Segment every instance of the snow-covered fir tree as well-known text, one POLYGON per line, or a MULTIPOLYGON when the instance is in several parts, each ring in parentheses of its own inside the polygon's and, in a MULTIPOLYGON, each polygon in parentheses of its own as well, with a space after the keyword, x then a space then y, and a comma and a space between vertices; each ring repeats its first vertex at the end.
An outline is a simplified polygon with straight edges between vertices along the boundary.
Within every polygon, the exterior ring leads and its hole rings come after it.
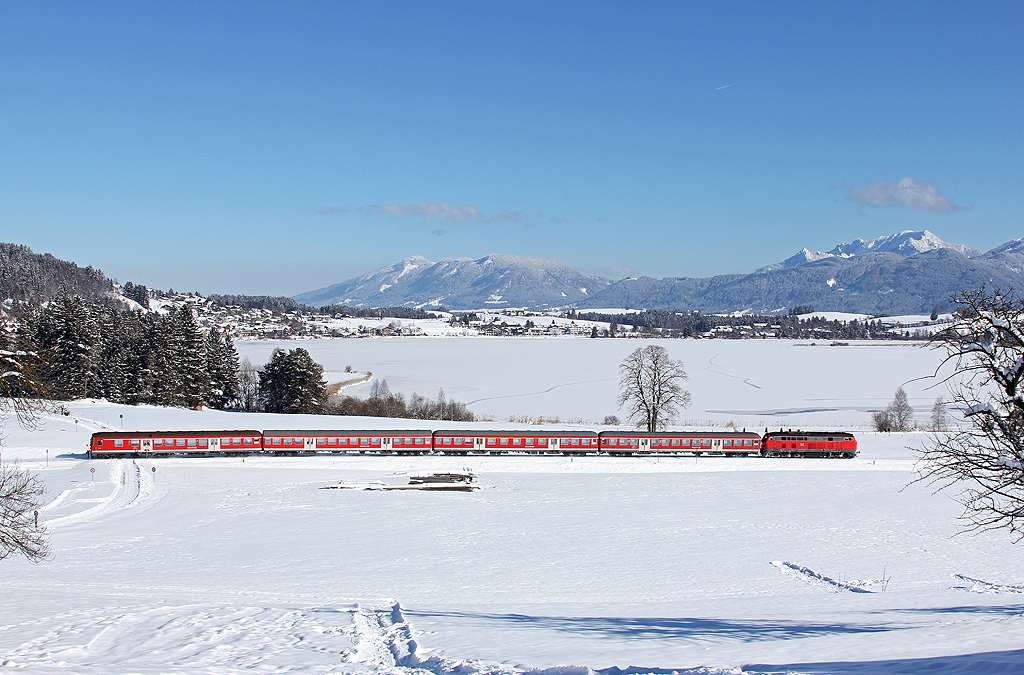
POLYGON ((323 368, 313 360, 305 349, 297 348, 287 352, 281 349, 275 349, 270 360, 260 373, 260 400, 262 409, 267 412, 316 414, 322 411, 327 398, 326 383, 323 379, 323 368))

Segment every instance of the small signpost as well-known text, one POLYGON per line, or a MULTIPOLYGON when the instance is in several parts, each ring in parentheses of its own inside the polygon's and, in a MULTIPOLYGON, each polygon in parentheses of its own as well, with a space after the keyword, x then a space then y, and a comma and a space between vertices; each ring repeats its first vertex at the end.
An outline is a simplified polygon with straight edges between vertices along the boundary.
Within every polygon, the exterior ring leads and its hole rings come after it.
POLYGON ((95 467, 91 467, 90 470, 91 475, 92 473, 92 482, 94 482, 95 467))

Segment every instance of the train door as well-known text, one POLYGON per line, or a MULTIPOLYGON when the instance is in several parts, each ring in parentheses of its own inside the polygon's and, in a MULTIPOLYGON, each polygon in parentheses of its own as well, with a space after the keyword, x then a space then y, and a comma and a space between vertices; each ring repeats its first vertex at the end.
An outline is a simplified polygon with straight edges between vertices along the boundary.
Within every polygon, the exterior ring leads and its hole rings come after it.
POLYGON ((722 439, 718 438, 714 438, 716 439, 712 439, 712 452, 722 452, 722 439))
POLYGON ((641 452, 650 452, 650 438, 641 438, 640 441, 639 448, 641 452))
POLYGON ((211 452, 215 453, 220 451, 220 446, 221 438, 209 438, 209 447, 211 452))
POLYGON ((150 455, 152 452, 152 439, 148 438, 144 438, 141 442, 141 450, 144 455, 150 455))
POLYGON ((381 440, 381 450, 384 452, 390 452, 393 447, 393 437, 382 437, 381 440))
POLYGON ((475 438, 474 448, 475 452, 481 453, 484 452, 485 439, 480 437, 475 438))
POLYGON ((304 451, 309 452, 316 453, 316 441, 315 437, 304 437, 304 451))

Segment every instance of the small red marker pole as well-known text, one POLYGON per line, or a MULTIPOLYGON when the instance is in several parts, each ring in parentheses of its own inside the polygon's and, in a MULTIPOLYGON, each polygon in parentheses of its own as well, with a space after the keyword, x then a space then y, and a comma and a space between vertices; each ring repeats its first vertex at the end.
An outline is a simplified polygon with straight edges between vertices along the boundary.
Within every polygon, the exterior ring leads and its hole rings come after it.
POLYGON ((95 467, 91 467, 90 470, 90 471, 92 475, 92 482, 94 482, 95 467))

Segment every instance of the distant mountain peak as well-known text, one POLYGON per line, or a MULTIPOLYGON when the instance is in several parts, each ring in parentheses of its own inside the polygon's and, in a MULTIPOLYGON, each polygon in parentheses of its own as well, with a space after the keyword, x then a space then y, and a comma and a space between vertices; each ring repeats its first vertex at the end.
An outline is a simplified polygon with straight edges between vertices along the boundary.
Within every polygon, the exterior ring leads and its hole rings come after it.
POLYGON ((344 282, 296 296, 295 300, 311 305, 344 304, 356 307, 421 306, 443 304, 453 309, 471 309, 512 307, 549 308, 573 304, 604 288, 611 283, 608 279, 585 276, 567 264, 558 260, 501 254, 492 254, 476 260, 469 258, 447 258, 434 263, 421 256, 412 256, 396 263, 344 282))
POLYGON ((872 252, 886 252, 895 253, 905 256, 941 249, 950 249, 955 250, 969 257, 978 255, 981 251, 959 244, 953 244, 945 241, 927 230, 917 231, 905 230, 896 234, 879 237, 869 241, 861 239, 857 239, 849 243, 840 243, 828 254, 840 256, 848 256, 861 255, 872 252))
POLYGON ((761 272, 789 268, 833 257, 848 258, 873 253, 894 253, 905 257, 934 250, 945 249, 954 250, 968 257, 979 256, 980 251, 966 246, 947 242, 927 230, 917 231, 905 230, 900 233, 878 237, 872 240, 857 239, 851 242, 840 243, 828 252, 813 252, 805 248, 780 263, 769 265, 756 271, 761 272))

